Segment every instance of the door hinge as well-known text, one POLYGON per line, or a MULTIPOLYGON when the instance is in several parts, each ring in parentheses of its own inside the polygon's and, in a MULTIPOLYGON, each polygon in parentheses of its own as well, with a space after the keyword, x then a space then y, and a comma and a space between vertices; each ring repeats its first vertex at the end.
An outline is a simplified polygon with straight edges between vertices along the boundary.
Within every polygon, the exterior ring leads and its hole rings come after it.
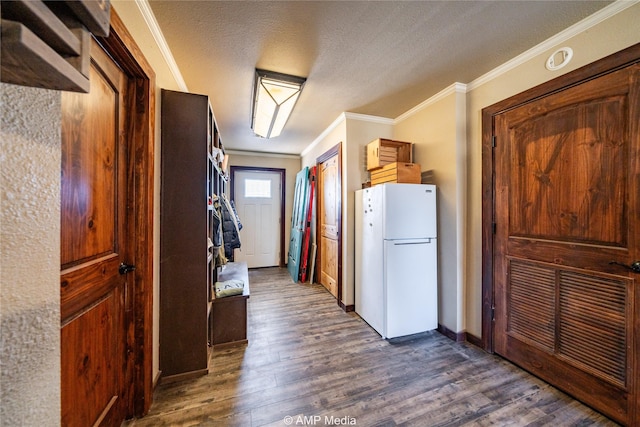
POLYGON ((492 147, 495 148, 496 146, 496 137, 494 134, 492 137, 492 147))
POLYGON ((495 306, 492 306, 491 309, 491 321, 495 321, 495 306))
POLYGON ((492 224, 492 231, 495 236, 497 229, 497 225, 494 221, 492 224))

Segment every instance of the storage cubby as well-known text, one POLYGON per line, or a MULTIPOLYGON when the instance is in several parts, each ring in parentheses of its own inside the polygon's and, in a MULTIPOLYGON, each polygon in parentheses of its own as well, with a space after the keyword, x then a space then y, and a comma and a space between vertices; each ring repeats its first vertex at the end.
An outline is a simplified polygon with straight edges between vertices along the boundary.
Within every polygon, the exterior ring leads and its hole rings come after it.
POLYGON ((247 305, 250 294, 247 263, 243 262, 232 262, 225 265, 218 274, 218 281, 237 280, 241 280, 244 284, 243 294, 221 298, 214 298, 212 309, 212 314, 210 319, 212 336, 211 341, 214 348, 231 345, 237 345, 247 343, 247 305))

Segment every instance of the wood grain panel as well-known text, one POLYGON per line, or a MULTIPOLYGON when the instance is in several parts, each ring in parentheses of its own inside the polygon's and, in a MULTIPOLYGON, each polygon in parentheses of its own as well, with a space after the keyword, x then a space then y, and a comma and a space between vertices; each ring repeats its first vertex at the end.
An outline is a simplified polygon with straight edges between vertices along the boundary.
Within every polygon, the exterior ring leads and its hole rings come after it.
POLYGON ((337 297, 337 284, 338 262, 337 257, 338 251, 337 244, 337 240, 332 239, 322 236, 321 239, 321 258, 322 262, 321 269, 321 278, 320 283, 335 297, 337 297))
POLYGON ((106 76, 93 66, 90 75, 92 95, 106 101, 96 104, 91 97, 80 94, 66 93, 62 121, 62 131, 65 136, 65 144, 67 148, 63 150, 62 163, 61 196, 61 227, 67 231, 61 235, 61 263, 63 268, 67 268, 77 263, 118 251, 116 238, 117 192, 116 188, 118 153, 118 139, 117 124, 119 112, 118 97, 106 76), (91 139, 93 143, 86 143, 91 139))
POLYGON ((510 140, 515 142, 512 152, 510 179, 510 236, 521 236, 569 242, 580 242, 621 247, 627 247, 626 235, 627 213, 625 208, 628 168, 629 146, 627 136, 628 124, 625 115, 627 108, 626 98, 622 96, 612 96, 607 98, 586 100, 571 106, 550 111, 542 110, 540 115, 529 120, 513 126, 510 131, 510 140))
POLYGON ((62 376, 65 380, 62 384, 62 425, 71 427, 75 426, 84 427, 93 425, 102 416, 107 414, 113 405, 112 399, 119 399, 119 365, 112 362, 122 356, 121 333, 122 325, 118 309, 122 297, 117 288, 61 328, 61 341, 65 344, 61 347, 62 369, 62 376))
POLYGON ((322 200, 322 209, 320 213, 321 223, 321 232, 323 236, 333 239, 337 239, 339 230, 337 229, 338 223, 337 198, 338 196, 337 191, 338 187, 337 182, 338 173, 337 166, 337 155, 329 160, 322 164, 321 169, 323 187, 322 200))
POLYGON ((94 261, 82 266, 82 268, 74 268, 67 270, 61 272, 60 298, 61 310, 61 320, 63 324, 72 316, 86 306, 88 301, 94 301, 100 299, 106 294, 113 291, 111 290, 120 284, 121 280, 118 270, 120 259, 116 253, 94 261))

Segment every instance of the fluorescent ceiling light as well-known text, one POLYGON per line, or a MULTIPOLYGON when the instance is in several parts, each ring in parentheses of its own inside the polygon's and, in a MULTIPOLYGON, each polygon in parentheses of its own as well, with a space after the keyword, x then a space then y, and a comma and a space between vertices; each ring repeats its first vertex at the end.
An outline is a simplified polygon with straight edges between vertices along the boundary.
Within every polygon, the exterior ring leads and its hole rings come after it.
POLYGON ((293 76, 264 70, 256 69, 256 76, 254 85, 253 100, 252 127, 253 131, 259 136, 266 138, 270 138, 277 137, 282 131, 296 103, 306 79, 301 77, 293 76))

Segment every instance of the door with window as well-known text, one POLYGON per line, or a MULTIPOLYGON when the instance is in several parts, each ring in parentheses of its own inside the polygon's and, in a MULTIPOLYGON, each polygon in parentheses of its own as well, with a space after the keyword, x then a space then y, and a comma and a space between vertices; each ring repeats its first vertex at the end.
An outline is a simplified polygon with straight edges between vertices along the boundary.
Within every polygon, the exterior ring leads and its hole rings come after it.
POLYGON ((494 116, 495 155, 495 225, 493 270, 495 299, 495 351, 578 398, 619 422, 637 426, 640 419, 638 404, 638 353, 640 334, 640 292, 638 287, 640 251, 640 65, 635 64, 520 104, 494 116))
POLYGON ((234 261, 245 261, 249 268, 280 266, 281 242, 281 212, 282 202, 281 191, 281 171, 259 170, 233 170, 234 193, 233 199, 242 227, 240 232, 241 248, 234 250, 234 261))

